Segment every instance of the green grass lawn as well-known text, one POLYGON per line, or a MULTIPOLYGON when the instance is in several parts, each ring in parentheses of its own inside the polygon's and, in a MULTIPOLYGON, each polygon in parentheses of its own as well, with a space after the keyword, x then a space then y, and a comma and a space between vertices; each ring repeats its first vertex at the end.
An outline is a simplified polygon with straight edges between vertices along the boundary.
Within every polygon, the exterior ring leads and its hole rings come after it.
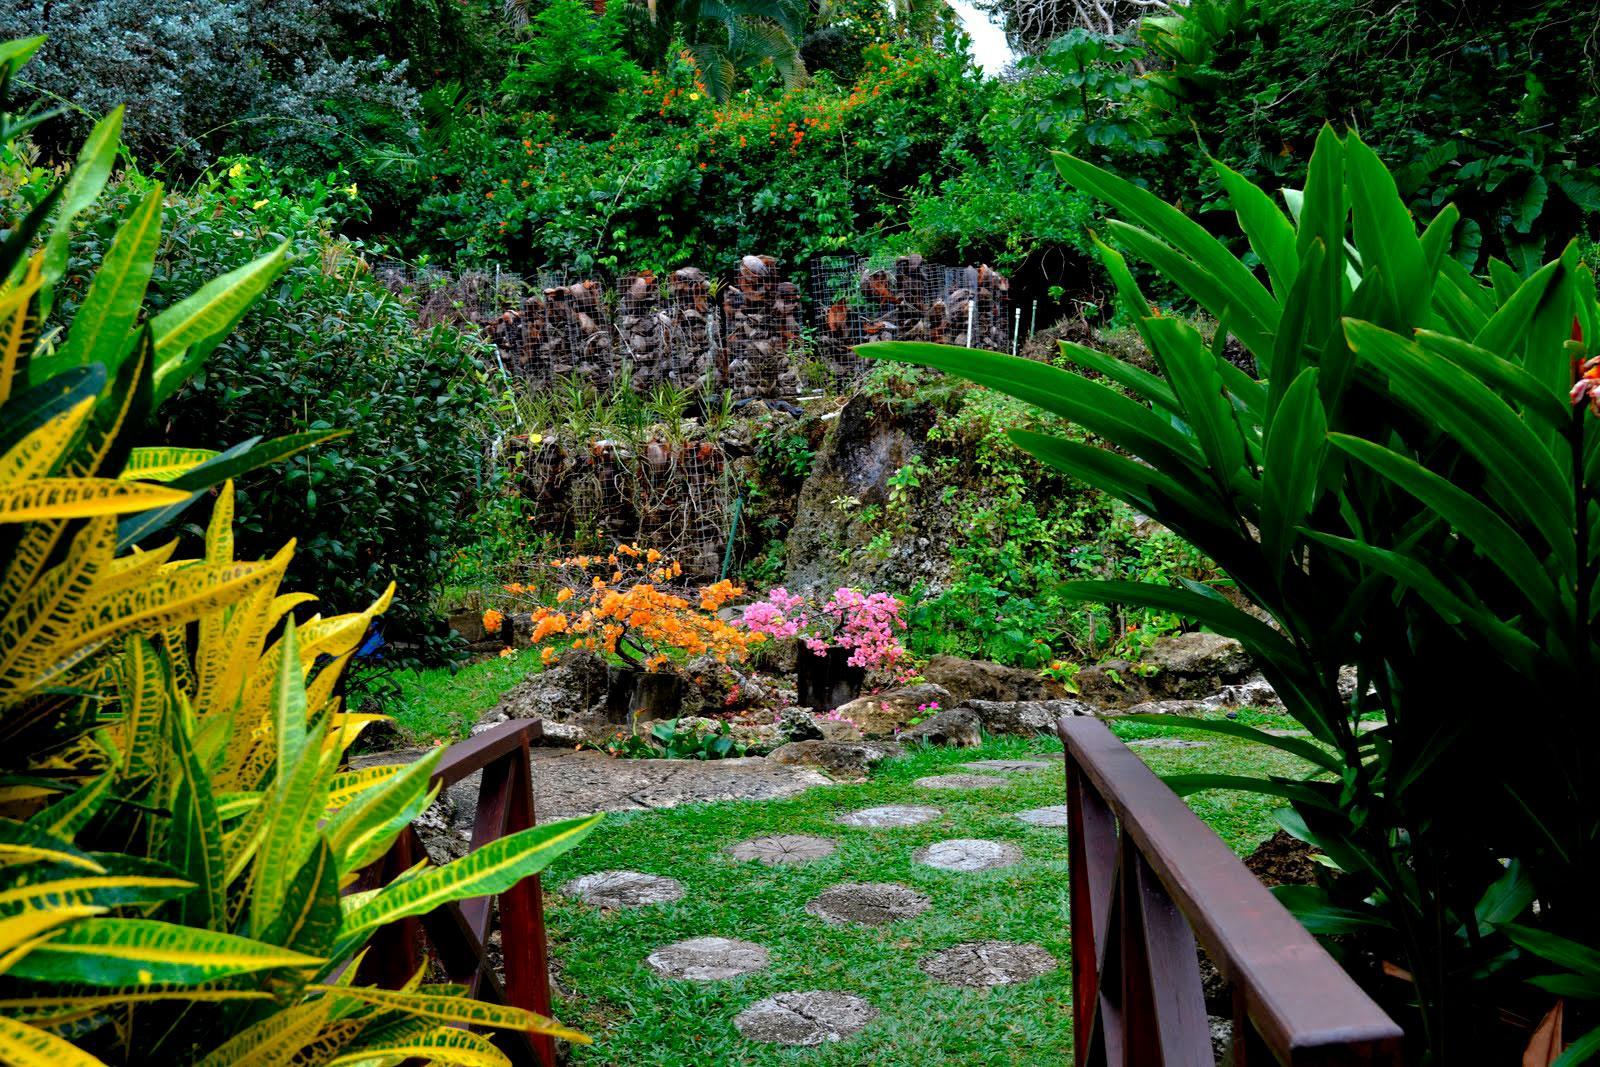
MULTIPOLYGON (((688 806, 659 812, 609 815, 582 848, 558 861, 544 879, 548 888, 600 869, 630 869, 678 878, 687 891, 680 902, 608 912, 548 892, 546 902, 552 949, 566 994, 555 1007, 562 1020, 593 1035, 595 1045, 573 1049, 577 1064, 657 1065, 866 1064, 1060 1064, 1070 1057, 1069 945, 1066 830, 1029 826, 1010 817, 1017 811, 1065 803, 1060 769, 1015 775, 1004 789, 954 792, 919 789, 912 780, 974 760, 1060 753, 1058 741, 997 738, 975 750, 922 749, 880 767, 868 783, 816 788, 790 800, 688 806), (812 1049, 757 1045, 740 1038, 732 1018, 747 1005, 778 992, 827 988, 866 997, 881 1014, 854 1038, 812 1049), (919 959, 959 942, 984 938, 1040 943, 1063 963, 1060 969, 1036 981, 982 991, 937 985, 916 966, 919 959), (772 954, 769 969, 709 984, 663 979, 643 962, 651 950, 676 941, 710 934, 759 942, 772 954), (809 899, 840 882, 898 882, 932 896, 934 906, 918 917, 877 927, 833 926, 803 911, 809 899), (911 853, 923 844, 964 836, 1009 841, 1025 854, 1018 866, 979 873, 953 873, 915 865, 911 853), (834 855, 806 866, 770 867, 730 860, 724 850, 740 840, 775 833, 812 833, 838 842, 834 855), (945 818, 914 828, 875 829, 843 827, 832 821, 840 813, 883 804, 918 804, 943 808, 945 818)), ((1207 748, 1140 751, 1157 772, 1300 773, 1294 758, 1231 739, 1134 723, 1114 727, 1125 739, 1165 735, 1208 739, 1207 748)), ((1246 852, 1274 829, 1271 799, 1211 791, 1192 798, 1194 809, 1237 851, 1246 852)))
POLYGON ((415 743, 424 745, 439 741, 450 742, 466 738, 471 727, 517 683, 540 669, 538 653, 524 650, 508 658, 493 657, 452 670, 448 667, 396 673, 393 678, 398 688, 398 695, 384 701, 381 711, 394 717, 397 726, 415 743))

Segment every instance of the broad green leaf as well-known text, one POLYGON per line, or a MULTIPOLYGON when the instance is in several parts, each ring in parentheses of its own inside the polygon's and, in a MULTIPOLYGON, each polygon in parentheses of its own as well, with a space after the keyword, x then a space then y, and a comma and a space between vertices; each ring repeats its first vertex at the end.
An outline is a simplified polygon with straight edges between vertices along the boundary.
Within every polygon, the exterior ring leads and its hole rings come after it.
POLYGON ((89 918, 70 925, 16 963, 9 973, 14 977, 57 983, 72 983, 98 987, 161 984, 186 985, 212 981, 229 976, 279 968, 313 968, 323 960, 230 934, 201 930, 153 920, 121 918, 89 918))
POLYGON ((142 200, 133 205, 116 230, 116 234, 82 302, 74 316, 66 339, 53 358, 34 360, 29 371, 34 382, 41 381, 68 367, 100 363, 113 375, 132 348, 134 332, 152 271, 160 236, 163 193, 158 184, 142 200))
POLYGON ((1426 257, 1417 234, 1416 225, 1391 176, 1377 156, 1352 132, 1345 139, 1348 188, 1352 199, 1354 232, 1367 271, 1376 268, 1387 294, 1394 325, 1398 328, 1421 322, 1431 298, 1432 286, 1426 271, 1426 257))
MULTIPOLYGON (((1209 308, 1220 319, 1230 304, 1238 308, 1239 314, 1268 333, 1277 316, 1276 303, 1263 285, 1224 245, 1197 223, 1147 191, 1107 171, 1064 153, 1054 153, 1058 171, 1074 186, 1110 204, 1193 263, 1197 269, 1210 275, 1223 292, 1230 294, 1225 303, 1209 308)), ((1253 353, 1251 329, 1236 321, 1240 338, 1253 353)))
POLYGON ((328 1062, 327 1067, 356 1067, 374 1062, 393 1063, 415 1058, 429 1062, 447 1063, 465 1067, 510 1067, 511 1061, 485 1039, 468 1031, 446 1027, 440 1027, 424 1034, 401 1037, 382 1043, 374 1042, 361 1045, 328 1062))
POLYGON ((1116 219, 1107 223, 1108 230, 1128 251, 1144 260, 1176 285, 1219 320, 1227 320, 1246 349, 1270 361, 1272 332, 1277 320, 1277 307, 1255 279, 1244 270, 1251 283, 1270 304, 1266 313, 1251 308, 1241 300, 1241 294, 1226 282, 1145 230, 1116 219))
POLYGON ((1227 398, 1217 366, 1219 361, 1206 350, 1197 331, 1182 320, 1164 317, 1149 323, 1149 328, 1163 354, 1171 386, 1182 407, 1185 418, 1210 464, 1209 478, 1219 491, 1240 491, 1249 476, 1245 469, 1245 445, 1232 405, 1227 398))
POLYGON ((1297 279, 1300 257, 1296 248, 1296 233, 1293 225, 1277 208, 1267 194, 1242 175, 1213 158, 1211 164, 1228 196, 1229 202, 1252 248, 1266 269, 1278 302, 1283 306, 1297 279))
POLYGON ((1520 948, 1538 958, 1575 973, 1588 976, 1600 976, 1600 951, 1593 947, 1549 932, 1515 923, 1503 922, 1496 927, 1520 948))
POLYGON ((1326 438, 1326 420, 1318 390, 1318 371, 1309 367, 1300 373, 1286 391, 1268 431, 1262 480, 1260 537, 1268 571, 1275 574, 1288 565, 1296 528, 1305 521, 1315 503, 1326 438))
POLYGON ((435 793, 429 789, 429 782, 443 750, 435 750, 379 783, 374 784, 347 802, 324 824, 323 833, 338 860, 339 870, 346 873, 360 869, 378 858, 397 834, 430 804, 435 793))
POLYGON ((1461 374, 1453 363, 1427 352, 1413 342, 1368 323, 1347 318, 1344 331, 1351 348, 1363 360, 1411 389, 1407 401, 1419 405, 1418 415, 1438 425, 1490 472, 1499 490, 1522 513, 1514 516, 1537 527, 1564 570, 1574 563, 1573 514, 1570 479, 1517 413, 1501 398, 1477 380, 1461 374))
POLYGON ((496 840, 445 866, 426 868, 409 881, 382 889, 374 898, 347 917, 338 958, 366 939, 372 930, 405 917, 427 913, 445 903, 502 892, 545 868, 551 861, 573 848, 594 829, 602 816, 597 815, 533 827, 496 840))
POLYGON ((1415 336, 1417 343, 1425 350, 1452 362, 1496 391, 1515 401, 1526 414, 1532 415, 1551 428, 1565 429, 1570 419, 1564 393, 1554 393, 1520 365, 1453 335, 1420 329, 1415 336))
POLYGON ((156 343, 155 401, 158 405, 173 393, 235 325, 255 301, 287 266, 289 245, 286 241, 272 252, 213 280, 190 296, 156 315, 151 321, 156 343))
POLYGON ((60 207, 43 250, 43 285, 40 292, 41 311, 47 315, 53 306, 53 290, 66 269, 72 225, 76 217, 96 201, 109 178, 120 140, 124 115, 124 105, 119 105, 95 124, 82 146, 72 171, 61 187, 60 207))
POLYGON ((916 363, 951 372, 1068 418, 1096 434, 1152 462, 1164 460, 1194 466, 1201 457, 1195 447, 1162 418, 1110 388, 1057 367, 1018 357, 961 347, 913 342, 883 342, 859 346, 857 352, 868 357, 916 363))
POLYGON ((310 990, 321 990, 364 1002, 380 1008, 400 1011, 445 1022, 518 1030, 551 1035, 569 1041, 588 1044, 590 1040, 586 1035, 563 1026, 547 1018, 520 1008, 484 1002, 463 997, 424 992, 404 992, 357 986, 314 986, 310 990))
POLYGON ((221 930, 227 925, 228 882, 223 855, 223 836, 209 776, 195 752, 189 732, 189 718, 178 705, 167 702, 167 750, 162 761, 169 769, 173 785, 170 827, 166 842, 168 862, 194 882, 198 889, 181 902, 178 919, 186 925, 221 930))
POLYGON ((1311 934, 1319 936, 1359 935, 1376 929, 1388 931, 1393 926, 1374 910, 1360 910, 1331 903, 1326 892, 1319 887, 1303 885, 1278 885, 1270 888, 1273 894, 1301 923, 1311 934))
MULTIPOLYGON (((262 932, 261 941, 313 955, 323 956, 333 948, 342 920, 339 871, 332 852, 325 840, 317 840, 310 856, 289 882, 282 906, 270 925, 262 932)), ((256 877, 279 877, 275 872, 257 869, 256 877)))
POLYGON ((1296 756, 1324 769, 1337 773, 1344 767, 1343 759, 1306 739, 1272 734, 1240 722, 1224 719, 1201 719, 1159 714, 1129 714, 1118 716, 1118 722, 1140 722, 1176 729, 1184 729, 1223 734, 1281 750, 1296 756))
POLYGON ((1332 433, 1330 443, 1388 479, 1445 520, 1456 531, 1472 543, 1479 555, 1502 571, 1552 625, 1565 624, 1568 612, 1556 587, 1521 535, 1476 497, 1405 456, 1361 438, 1332 433))
POLYGON ((1099 373, 1141 396, 1155 406, 1174 413, 1178 412, 1178 405, 1169 385, 1160 378, 1119 358, 1074 342, 1060 341, 1061 356, 1091 371, 1099 373))
POLYGON ((49 1032, 0 1014, 0 1060, 12 1067, 107 1067, 102 1061, 78 1048, 66 1040, 49 1032))
POLYGON ((1277 797, 1330 812, 1338 812, 1337 807, 1301 783, 1257 778, 1244 775, 1213 773, 1193 773, 1163 776, 1161 780, 1180 796, 1187 796, 1200 791, 1214 789, 1232 790, 1277 797))

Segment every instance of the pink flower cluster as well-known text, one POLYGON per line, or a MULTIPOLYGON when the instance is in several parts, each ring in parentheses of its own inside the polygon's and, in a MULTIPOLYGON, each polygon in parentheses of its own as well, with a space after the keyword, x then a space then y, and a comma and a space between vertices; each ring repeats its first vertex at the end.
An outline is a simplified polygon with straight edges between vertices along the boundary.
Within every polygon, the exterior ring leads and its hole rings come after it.
POLYGON ((901 615, 902 603, 887 593, 864 594, 851 588, 838 588, 827 601, 817 606, 808 605, 805 598, 775 586, 764 599, 747 606, 742 617, 746 628, 775 637, 800 637, 811 651, 822 655, 832 644, 851 650, 849 665, 868 668, 892 666, 905 655, 897 634, 907 627, 901 615))
POLYGON ((782 586, 771 589, 765 599, 749 604, 744 609, 742 619, 745 628, 777 638, 795 637, 809 626, 805 597, 790 594, 782 586))

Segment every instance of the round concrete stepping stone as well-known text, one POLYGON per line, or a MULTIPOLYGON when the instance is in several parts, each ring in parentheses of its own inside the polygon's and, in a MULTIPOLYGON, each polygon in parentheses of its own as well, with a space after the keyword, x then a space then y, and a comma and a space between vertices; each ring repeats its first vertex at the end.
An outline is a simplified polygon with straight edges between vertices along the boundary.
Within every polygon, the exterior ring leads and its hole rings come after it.
POLYGON ((934 843, 917 850, 913 855, 914 862, 948 871, 973 872, 1013 865, 1023 859, 1020 851, 1011 845, 984 839, 952 839, 934 843))
POLYGON ((939 808, 916 806, 882 806, 855 811, 841 815, 836 820, 839 824, 857 827, 908 827, 930 822, 942 817, 942 812, 939 808))
POLYGON ((813 1047, 828 1041, 839 1041, 861 1030, 877 1016, 877 1009, 864 999, 848 994, 831 991, 783 992, 757 1002, 735 1017, 735 1026, 746 1039, 764 1043, 813 1047))
POLYGON ((684 896, 683 885, 674 879, 639 872, 622 870, 609 870, 589 874, 570 881, 560 888, 561 893, 598 907, 612 909, 636 907, 679 900, 684 896))
POLYGON ((682 941, 656 950, 647 957, 648 966, 667 977, 697 981, 716 981, 763 969, 769 964, 767 949, 751 942, 715 936, 708 936, 682 941))
POLYGON ((1128 747, 1137 747, 1167 749, 1190 749, 1210 747, 1210 742, 1173 738, 1146 738, 1128 742, 1128 747))
POLYGON ((1019 759, 995 759, 963 763, 963 767, 976 770, 989 770, 1012 773, 1056 769, 1059 764, 1041 760, 1019 759))
POLYGON ((922 788, 953 790, 970 790, 1005 786, 1011 784, 1005 779, 991 775, 971 774, 943 774, 916 779, 914 784, 922 788))
POLYGON ((1014 817, 1023 822, 1036 826, 1065 828, 1069 826, 1069 808, 1064 805, 1060 805, 1027 810, 1022 812, 1015 813, 1014 817))
POLYGON ((728 850, 733 859, 758 862, 771 866, 806 863, 829 856, 835 851, 835 843, 827 839, 803 835, 784 834, 751 839, 734 845, 728 850))
POLYGON ((931 906, 931 898, 905 886, 891 883, 847 883, 830 888, 807 904, 806 911, 832 923, 854 923, 875 926, 919 915, 931 906))
POLYGON ((924 972, 943 984, 977 988, 1017 983, 1035 979, 1056 969, 1060 964, 1047 950, 1035 944, 991 941, 961 943, 920 961, 919 965, 924 972))

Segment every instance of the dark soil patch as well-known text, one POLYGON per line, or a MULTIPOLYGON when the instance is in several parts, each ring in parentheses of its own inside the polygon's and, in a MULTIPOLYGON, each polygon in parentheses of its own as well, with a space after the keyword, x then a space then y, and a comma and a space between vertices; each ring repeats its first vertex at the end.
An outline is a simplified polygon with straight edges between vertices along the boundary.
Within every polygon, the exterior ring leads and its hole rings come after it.
POLYGON ((1316 885, 1316 873, 1319 865, 1311 858, 1315 850, 1309 845, 1280 830, 1264 842, 1244 860, 1245 865, 1267 886, 1288 885, 1316 885))

